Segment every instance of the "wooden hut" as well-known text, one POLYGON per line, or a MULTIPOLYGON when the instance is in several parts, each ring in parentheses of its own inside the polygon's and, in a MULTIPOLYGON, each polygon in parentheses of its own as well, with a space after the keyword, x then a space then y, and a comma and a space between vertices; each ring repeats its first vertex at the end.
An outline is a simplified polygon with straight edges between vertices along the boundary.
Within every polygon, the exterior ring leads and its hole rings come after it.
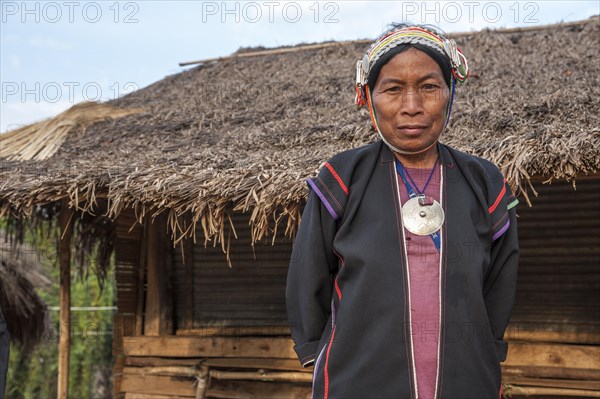
MULTIPOLYGON (((203 63, 116 100, 101 104, 80 104, 52 119, 3 135, 0 147, 0 203, 4 214, 14 218, 36 217, 39 212, 75 213, 63 219, 63 227, 75 224, 74 240, 97 240, 115 251, 118 306, 114 331, 114 397, 131 399, 214 398, 304 398, 310 394, 311 369, 302 369, 293 352, 284 305, 285 278, 295 232, 307 192, 304 178, 314 175, 321 164, 337 152, 376 141, 366 110, 357 113, 353 105, 354 64, 369 42, 359 41, 282 49, 272 53, 246 51, 223 59, 203 63)), ((514 318, 506 335, 512 343, 504 367, 504 394, 575 397, 600 395, 600 312, 594 298, 600 287, 600 106, 599 17, 575 23, 454 35, 473 68, 470 80, 459 90, 450 127, 442 141, 456 148, 490 159, 500 167, 522 201, 518 211, 522 253, 514 318)))

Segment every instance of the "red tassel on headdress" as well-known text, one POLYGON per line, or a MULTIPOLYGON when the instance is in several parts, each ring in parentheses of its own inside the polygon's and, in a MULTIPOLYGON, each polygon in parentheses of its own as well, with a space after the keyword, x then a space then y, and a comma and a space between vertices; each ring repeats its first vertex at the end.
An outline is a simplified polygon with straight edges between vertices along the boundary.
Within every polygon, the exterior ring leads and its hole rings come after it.
POLYGON ((365 96, 365 91, 362 86, 362 85, 357 84, 356 87, 356 91, 355 102, 357 109, 359 109, 363 107, 363 106, 367 104, 367 100, 365 96))

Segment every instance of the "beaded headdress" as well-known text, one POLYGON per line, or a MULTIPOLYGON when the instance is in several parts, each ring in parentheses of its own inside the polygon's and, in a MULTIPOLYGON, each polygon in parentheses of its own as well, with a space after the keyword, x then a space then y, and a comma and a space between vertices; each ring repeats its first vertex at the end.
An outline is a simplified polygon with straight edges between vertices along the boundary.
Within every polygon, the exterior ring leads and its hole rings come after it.
POLYGON ((397 46, 405 44, 417 44, 435 51, 448 60, 451 68, 450 88, 451 94, 447 109, 446 126, 449 121, 456 84, 465 82, 469 74, 469 68, 466 58, 457 46, 455 40, 445 38, 442 33, 430 26, 401 25, 392 28, 381 35, 371 44, 361 60, 356 61, 356 93, 355 102, 358 109, 368 104, 372 123, 386 144, 395 151, 403 152, 391 145, 383 136, 378 128, 376 115, 371 102, 370 88, 367 83, 378 62, 384 55, 397 46))

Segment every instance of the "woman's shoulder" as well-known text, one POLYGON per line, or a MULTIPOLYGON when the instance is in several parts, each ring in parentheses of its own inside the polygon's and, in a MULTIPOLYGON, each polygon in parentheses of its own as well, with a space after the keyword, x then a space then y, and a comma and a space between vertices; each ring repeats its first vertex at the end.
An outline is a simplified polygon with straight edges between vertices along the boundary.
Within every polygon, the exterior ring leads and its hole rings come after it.
POLYGON ((518 203, 507 180, 503 175, 500 169, 492 162, 484 158, 470 154, 445 146, 452 156, 453 160, 465 179, 476 192, 481 192, 486 201, 484 205, 491 211, 498 210, 493 217, 503 216, 508 210, 514 207, 518 203))
POLYGON ((441 145, 447 149, 458 166, 473 172, 477 171, 485 177, 492 180, 503 179, 502 174, 498 166, 492 162, 482 157, 467 153, 456 149, 447 145, 443 144, 441 145))
POLYGON ((367 158, 378 157, 381 150, 381 145, 382 141, 379 140, 374 142, 358 147, 346 150, 338 153, 332 157, 327 161, 329 164, 344 165, 356 164, 363 160, 367 158))

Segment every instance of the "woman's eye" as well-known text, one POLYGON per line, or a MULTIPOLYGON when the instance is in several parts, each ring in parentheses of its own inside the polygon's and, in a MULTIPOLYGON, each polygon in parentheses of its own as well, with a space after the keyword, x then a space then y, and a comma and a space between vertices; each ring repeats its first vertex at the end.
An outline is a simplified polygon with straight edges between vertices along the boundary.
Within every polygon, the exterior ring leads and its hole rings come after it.
POLYGON ((399 86, 391 86, 393 87, 389 87, 386 91, 391 92, 397 92, 401 90, 401 87, 399 86))
POLYGON ((427 90, 435 90, 439 88, 439 85, 435 84, 424 84, 422 87, 422 89, 427 90))

